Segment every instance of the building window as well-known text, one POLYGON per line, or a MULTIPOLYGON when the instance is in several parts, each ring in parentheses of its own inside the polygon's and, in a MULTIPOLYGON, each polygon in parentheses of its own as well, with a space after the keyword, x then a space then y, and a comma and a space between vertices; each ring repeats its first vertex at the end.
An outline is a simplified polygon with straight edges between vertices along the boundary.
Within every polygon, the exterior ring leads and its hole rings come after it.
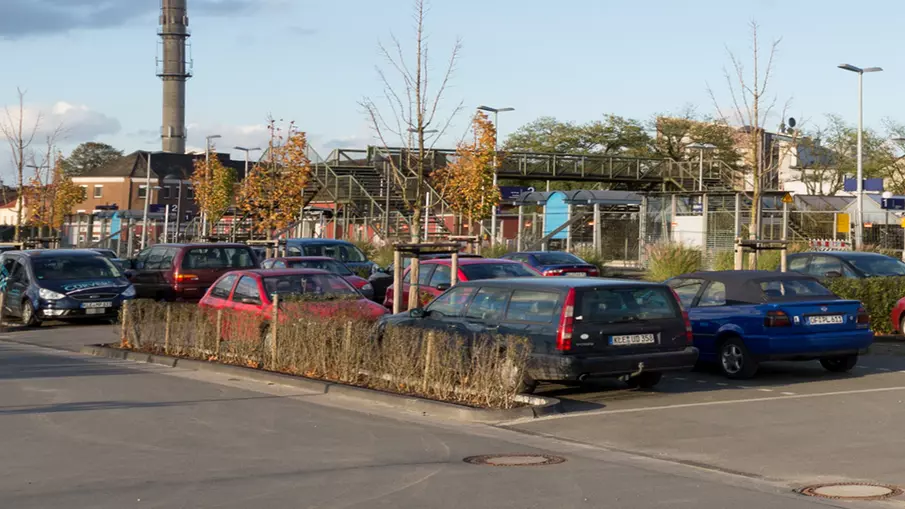
POLYGON ((185 189, 187 189, 187 197, 190 199, 194 199, 195 195, 193 187, 189 186, 185 189))
POLYGON ((146 197, 147 193, 147 189, 145 185, 140 185, 138 189, 138 198, 142 199, 146 197))
POLYGON ((165 200, 171 198, 171 187, 169 186, 163 186, 162 191, 162 196, 165 200))
POLYGON ((102 196, 102 190, 103 186, 101 185, 95 185, 94 188, 94 192, 93 197, 96 198, 101 198, 102 196))
POLYGON ((81 197, 81 201, 85 201, 86 200, 88 195, 87 190, 88 185, 80 185, 81 197))

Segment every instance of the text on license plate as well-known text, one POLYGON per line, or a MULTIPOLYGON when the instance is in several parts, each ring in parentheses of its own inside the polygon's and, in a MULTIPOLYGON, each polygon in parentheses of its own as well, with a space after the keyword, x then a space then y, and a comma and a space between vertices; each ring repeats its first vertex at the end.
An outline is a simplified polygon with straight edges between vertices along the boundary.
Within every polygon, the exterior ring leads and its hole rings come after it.
POLYGON ((634 335, 628 335, 612 336, 610 340, 610 345, 634 345, 655 343, 655 338, 654 334, 636 334, 634 335))
POLYGON ((112 307, 112 302, 107 301, 105 302, 86 302, 81 304, 81 307, 86 309, 101 308, 107 308, 112 307))
POLYGON ((816 325, 839 324, 844 324, 843 315, 826 315, 824 316, 813 316, 809 317, 808 321, 809 325, 816 325))
POLYGON ((587 277, 587 274, 584 272, 569 272, 564 274, 567 277, 587 277))

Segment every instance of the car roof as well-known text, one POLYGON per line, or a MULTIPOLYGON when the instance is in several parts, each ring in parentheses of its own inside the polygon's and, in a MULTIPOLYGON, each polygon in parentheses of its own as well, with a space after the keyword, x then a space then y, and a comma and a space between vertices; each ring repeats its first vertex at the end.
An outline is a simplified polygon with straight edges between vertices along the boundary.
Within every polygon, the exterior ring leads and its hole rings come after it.
POLYGON ((767 280, 805 280, 818 281, 814 277, 794 272, 786 272, 759 270, 744 270, 738 271, 731 270, 727 271, 701 271, 678 276, 671 279, 700 279, 724 283, 727 300, 745 303, 764 303, 764 294, 758 283, 767 280))
POLYGON ((882 253, 866 252, 838 251, 815 251, 813 252, 807 252, 791 254, 787 256, 821 255, 832 256, 834 257, 854 259, 859 258, 876 258, 874 257, 893 258, 882 253))
POLYGON ((663 283, 648 282, 623 279, 605 278, 577 278, 543 277, 504 278, 479 280, 458 283, 459 286, 502 286, 521 289, 559 289, 582 288, 621 287, 664 287, 663 283))
POLYGON ((239 243, 222 243, 218 242, 216 243, 165 243, 155 244, 148 247, 163 247, 186 248, 196 248, 219 247, 234 247, 251 248, 248 245, 239 243))
POLYGON ((568 254, 574 256, 575 255, 566 251, 520 251, 522 252, 509 253, 512 254, 537 255, 542 254, 568 254))
POLYGON ((327 271, 319 269, 250 269, 246 270, 234 271, 231 273, 240 273, 258 275, 262 277, 294 275, 317 274, 335 275, 327 271))
POLYGON ((287 244, 301 244, 324 245, 353 245, 352 243, 344 240, 333 239, 311 238, 299 238, 295 239, 286 239, 287 244))
POLYGON ((100 253, 92 249, 33 249, 29 250, 8 251, 5 253, 14 254, 19 254, 30 257, 57 256, 67 256, 71 255, 84 256, 99 256, 100 253))
MULTIPOLYGON (((470 257, 467 258, 463 258, 458 261, 459 266, 469 265, 490 264, 521 264, 521 262, 505 259, 470 257)), ((451 265, 451 258, 434 258, 432 259, 425 260, 420 263, 422 265, 428 264, 451 265)))
POLYGON ((293 261, 338 261, 333 258, 326 256, 286 256, 282 257, 276 257, 270 258, 267 260, 293 261))

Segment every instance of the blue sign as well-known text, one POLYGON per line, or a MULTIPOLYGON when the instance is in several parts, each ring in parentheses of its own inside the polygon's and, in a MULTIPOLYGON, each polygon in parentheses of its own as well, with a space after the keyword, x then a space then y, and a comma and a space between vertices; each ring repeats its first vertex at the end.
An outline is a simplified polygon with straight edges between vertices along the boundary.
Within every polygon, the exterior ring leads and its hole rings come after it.
MULTIPOLYGON (((867 179, 863 179, 863 191, 869 191, 882 192, 884 189, 882 178, 869 178, 867 179)), ((857 179, 851 178, 844 179, 844 192, 857 192, 857 179)))
POLYGON ((512 202, 518 199, 520 195, 526 192, 532 192, 535 190, 533 187, 511 186, 500 186, 499 188, 501 195, 501 202, 512 202))
POLYGON ((905 210, 905 198, 899 197, 893 198, 881 198, 881 206, 883 209, 894 210, 905 210))
POLYGON ((696 203, 692 205, 692 211, 695 213, 703 213, 703 204, 699 203, 696 203))
MULTIPOLYGON (((566 196, 563 192, 554 192, 549 198, 544 207, 544 236, 548 235, 554 230, 558 228, 569 220, 568 206, 565 202, 566 196)), ((552 239, 563 239, 567 238, 569 228, 568 226, 554 235, 552 239)))

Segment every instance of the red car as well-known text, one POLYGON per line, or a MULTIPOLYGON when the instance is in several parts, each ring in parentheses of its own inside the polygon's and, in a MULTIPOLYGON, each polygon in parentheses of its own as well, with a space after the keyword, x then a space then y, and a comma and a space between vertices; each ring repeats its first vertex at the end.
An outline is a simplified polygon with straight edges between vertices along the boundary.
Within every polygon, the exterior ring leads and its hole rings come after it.
POLYGON ((894 331, 898 332, 900 334, 905 334, 905 311, 905 298, 901 298, 892 309, 890 317, 894 331))
MULTIPOLYGON (((521 277, 538 277, 542 276, 539 272, 520 262, 511 260, 499 259, 467 258, 459 260, 458 277, 459 282, 490 279, 521 277)), ((450 288, 451 278, 451 259, 431 259, 420 262, 419 285, 419 292, 421 296, 421 304, 424 305, 450 288)), ((403 280, 403 293, 402 306, 403 310, 407 309, 409 295, 410 267, 405 272, 403 280)), ((393 306, 394 284, 387 289, 384 305, 390 310, 393 306)))
MULTIPOLYGON (((289 269, 269 270, 256 269, 228 273, 215 282, 198 304, 203 308, 228 310, 236 313, 226 313, 223 336, 228 338, 236 332, 237 324, 247 318, 247 323, 265 324, 272 317, 273 309, 272 294, 283 296, 316 295, 321 297, 315 301, 297 303, 298 308, 293 307, 293 313, 329 317, 339 314, 370 320, 375 320, 387 313, 386 309, 378 304, 365 298, 342 278, 322 270, 308 269, 289 269)), ((287 318, 287 314, 281 314, 281 322, 287 318)))
POLYGON ((287 257, 271 258, 264 261, 260 266, 264 269, 317 269, 326 271, 333 274, 339 275, 361 292, 367 299, 374 299, 374 290, 369 281, 354 274, 345 264, 330 257, 322 256, 302 256, 300 257, 287 257))

